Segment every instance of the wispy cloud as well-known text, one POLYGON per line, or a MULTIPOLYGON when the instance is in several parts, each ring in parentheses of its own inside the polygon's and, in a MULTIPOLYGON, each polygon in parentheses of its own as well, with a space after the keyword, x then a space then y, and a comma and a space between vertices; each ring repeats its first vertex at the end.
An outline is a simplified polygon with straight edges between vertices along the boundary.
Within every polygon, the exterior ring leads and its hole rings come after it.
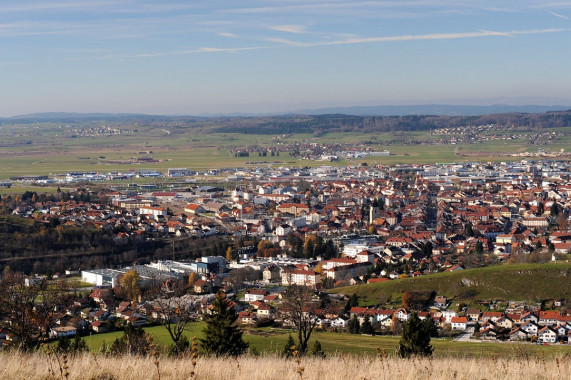
POLYGON ((238 38, 238 35, 237 35, 233 33, 225 32, 221 32, 217 34, 222 37, 233 38, 238 38))
POLYGON ((257 46, 253 47, 221 47, 202 47, 194 49, 186 49, 175 51, 143 54, 139 54, 131 56, 123 56, 109 55, 103 58, 111 60, 123 61, 130 58, 151 58, 158 57, 175 56, 195 54, 204 53, 234 53, 242 51, 256 50, 267 49, 272 47, 270 46, 257 46))
POLYGON ((272 30, 296 34, 301 34, 305 33, 307 29, 307 25, 277 25, 275 26, 271 26, 270 29, 272 30))
POLYGON ((388 36, 370 37, 352 38, 340 40, 312 42, 300 42, 285 40, 276 40, 288 45, 303 47, 325 46, 338 45, 360 44, 371 43, 390 42, 409 41, 432 40, 446 40, 485 37, 494 37, 499 36, 508 37, 512 37, 520 35, 528 35, 552 33, 571 31, 571 29, 563 28, 554 28, 550 29, 538 29, 511 31, 500 32, 496 31, 482 30, 474 32, 454 33, 438 33, 430 34, 410 35, 388 36))
POLYGON ((571 31, 571 28, 554 28, 550 29, 538 29, 507 31, 499 31, 481 30, 473 32, 457 33, 441 33, 431 34, 409 35, 366 37, 357 37, 335 40, 308 42, 303 42, 277 38, 266 38, 262 40, 271 44, 263 46, 241 47, 203 47, 192 49, 182 49, 177 51, 140 54, 129 56, 107 56, 106 59, 117 60, 135 59, 155 57, 197 54, 202 53, 234 53, 243 51, 247 51, 269 49, 274 49, 282 47, 300 47, 305 48, 310 47, 343 45, 394 42, 445 40, 490 37, 515 37, 521 35, 530 35, 565 32, 571 31))
POLYGON ((11 4, 0 4, 0 13, 12 13, 35 12, 50 13, 73 12, 94 12, 107 14, 114 13, 134 13, 145 14, 143 13, 154 14, 164 12, 181 11, 193 9, 197 8, 196 4, 183 2, 179 3, 166 3, 152 4, 133 1, 102 0, 80 1, 63 1, 57 2, 44 0, 44 1, 31 2, 27 3, 19 2, 11 4))
POLYGON ((507 32, 500 32, 487 30, 483 29, 485 30, 480 30, 480 32, 485 33, 487 34, 485 35, 491 35, 509 37, 514 37, 514 35, 507 32))
POLYGON ((0 5, 0 13, 19 12, 28 12, 51 11, 72 11, 85 10, 104 9, 107 7, 112 7, 118 3, 115 1, 90 1, 56 2, 45 1, 47 2, 40 2, 9 4, 0 5))
POLYGON ((546 12, 554 16, 562 19, 569 20, 569 17, 566 16, 552 11, 548 11, 546 12))

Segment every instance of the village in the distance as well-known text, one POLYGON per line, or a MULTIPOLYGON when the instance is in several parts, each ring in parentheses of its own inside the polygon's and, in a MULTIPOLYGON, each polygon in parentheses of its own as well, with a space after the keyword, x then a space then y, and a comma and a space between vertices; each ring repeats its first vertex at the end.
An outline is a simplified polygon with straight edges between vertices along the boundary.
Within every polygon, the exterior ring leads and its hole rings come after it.
MULTIPOLYGON (((403 292, 398 300, 389 291, 360 304, 357 290, 377 283, 394 282, 446 272, 455 272, 502 263, 542 263, 568 261, 571 250, 570 212, 571 206, 571 161, 525 159, 517 162, 438 164, 381 166, 371 165, 269 168, 255 165, 238 169, 212 169, 200 174, 183 168, 127 172, 122 184, 115 179, 123 173, 68 173, 55 180, 47 176, 23 177, 2 183, 3 187, 24 183, 55 183, 62 188, 48 195, 30 191, 18 196, 2 195, 1 203, 4 213, 45 226, 37 231, 54 243, 38 258, 13 254, 35 238, 15 233, 2 260, 4 271, 17 270, 26 273, 26 285, 72 277, 78 280, 75 296, 57 306, 48 327, 51 339, 67 336, 105 333, 128 325, 141 326, 160 324, 172 317, 170 309, 185 308, 189 324, 208 315, 216 293, 223 292, 238 315, 238 324, 248 329, 276 326, 287 328, 295 327, 282 300, 284 291, 292 284, 307 288, 313 296, 302 310, 314 328, 342 333, 401 334, 403 324, 414 312, 421 320, 432 319, 436 336, 447 336, 459 340, 511 341, 547 344, 571 344, 571 316, 568 298, 513 300, 509 298, 474 299, 471 280, 464 279, 445 295, 429 289, 403 292), (82 237, 85 250, 61 249, 67 243, 71 248, 76 238, 68 232, 84 229, 96 232, 82 237), (111 254, 94 241, 95 234, 115 248, 111 254), (130 178, 152 176, 154 181, 136 184, 129 182, 130 178), (96 174, 99 182, 87 182, 96 174), (108 176, 116 181, 106 184, 108 176)), ((13 338, 8 328, 0 332, 3 345, 10 345, 13 338)), ((562 290, 570 287, 568 278, 559 284, 562 290)))

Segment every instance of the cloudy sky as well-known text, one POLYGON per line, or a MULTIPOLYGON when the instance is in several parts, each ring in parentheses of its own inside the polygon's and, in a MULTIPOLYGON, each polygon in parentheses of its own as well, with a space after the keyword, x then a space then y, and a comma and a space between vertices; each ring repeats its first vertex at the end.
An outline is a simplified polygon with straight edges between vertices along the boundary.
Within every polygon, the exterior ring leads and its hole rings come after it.
POLYGON ((330 106, 437 103, 444 104, 490 104, 502 101, 523 104, 571 104, 571 1, 543 0, 437 0, 415 1, 261 0, 1 0, 0 10, 0 117, 35 112, 132 112, 154 114, 190 114, 248 112, 271 112, 330 106))

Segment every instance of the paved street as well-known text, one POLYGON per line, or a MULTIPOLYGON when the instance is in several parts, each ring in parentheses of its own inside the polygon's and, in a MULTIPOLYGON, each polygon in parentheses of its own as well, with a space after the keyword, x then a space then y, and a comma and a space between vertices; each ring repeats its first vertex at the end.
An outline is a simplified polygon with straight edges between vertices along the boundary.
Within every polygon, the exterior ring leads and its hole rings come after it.
POLYGON ((474 331, 474 327, 472 326, 470 327, 468 327, 465 331, 454 338, 453 341, 460 341, 465 342, 470 341, 470 337, 473 335, 474 331))

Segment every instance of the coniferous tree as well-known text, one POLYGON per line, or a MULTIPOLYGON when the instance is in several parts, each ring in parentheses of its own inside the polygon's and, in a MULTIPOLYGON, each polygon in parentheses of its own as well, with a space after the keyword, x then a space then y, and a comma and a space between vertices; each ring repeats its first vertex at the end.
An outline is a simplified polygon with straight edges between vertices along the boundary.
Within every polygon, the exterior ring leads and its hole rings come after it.
POLYGON ((212 307, 211 314, 206 317, 206 326, 204 330, 205 338, 200 340, 202 349, 205 353, 217 356, 238 356, 246 352, 249 344, 242 339, 242 331, 234 324, 237 319, 237 315, 233 308, 230 307, 229 301, 219 292, 212 303, 212 307))
POLYGON ((474 232, 472 226, 472 225, 469 221, 465 226, 465 232, 466 236, 470 237, 474 236, 474 232))
POLYGON ((345 312, 349 312, 352 307, 354 307, 358 306, 358 297, 355 293, 353 294, 352 294, 348 301, 345 307, 345 312))
POLYGON ((354 314, 349 323, 349 333, 354 334, 359 334, 360 330, 360 326, 359 319, 358 321, 356 314, 355 316, 354 314))
POLYGON ((550 215, 554 217, 558 215, 560 210, 559 211, 559 207, 556 201, 554 199, 550 209, 550 215))
POLYGON ((71 346, 74 352, 87 352, 89 351, 89 347, 87 345, 86 341, 78 334, 76 334, 74 338, 73 342, 71 346))
POLYGON ((422 245, 422 252, 424 257, 428 258, 432 257, 433 251, 433 247, 431 242, 429 241, 426 242, 426 243, 422 245))
POLYGON ((90 351, 84 339, 78 334, 76 334, 73 339, 73 340, 67 336, 61 337, 59 339, 56 347, 56 351, 63 353, 67 353, 71 354, 90 351))
POLYGON ((431 318, 426 318, 423 322, 423 324, 430 337, 438 337, 438 328, 434 322, 435 321, 431 318))
POLYGON ((288 336, 288 340, 287 340, 283 350, 282 355, 286 358, 291 358, 293 355, 293 351, 294 351, 293 347, 295 346, 295 342, 291 334, 288 336))
POLYGON ((363 334, 374 335, 374 329, 370 321, 370 319, 369 315, 366 315, 364 320, 360 328, 360 332, 363 334))
POLYGON ((311 353, 312 356, 318 358, 322 358, 323 360, 326 356, 319 341, 317 340, 316 340, 312 348, 311 353))
POLYGON ((403 324, 403 332, 397 352, 401 357, 405 358, 416 355, 421 356, 431 356, 433 352, 433 348, 430 344, 431 337, 430 336, 429 325, 420 320, 414 311, 410 318, 403 324))

